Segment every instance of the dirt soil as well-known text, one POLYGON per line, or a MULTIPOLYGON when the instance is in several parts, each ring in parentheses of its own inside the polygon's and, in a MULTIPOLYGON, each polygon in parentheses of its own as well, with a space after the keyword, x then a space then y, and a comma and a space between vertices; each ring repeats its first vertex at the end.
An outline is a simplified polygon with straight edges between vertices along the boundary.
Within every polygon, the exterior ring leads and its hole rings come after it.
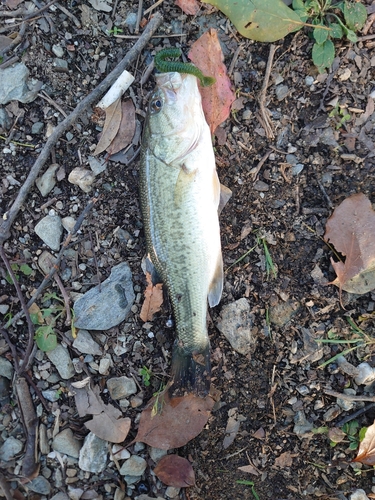
MULTIPOLYGON (((331 331, 341 340, 355 335, 346 317, 352 318, 369 337, 373 336, 375 293, 354 296, 343 291, 341 305, 338 288, 326 283, 336 278, 329 258, 336 257, 323 240, 327 218, 344 199, 361 191, 375 203, 374 114, 366 115, 375 83, 373 41, 336 42, 336 57, 332 71, 319 76, 311 61, 312 40, 304 30, 277 42, 266 99, 274 136, 269 138, 258 118, 259 100, 271 46, 242 38, 223 14, 205 5, 196 16, 186 15, 169 0, 156 7, 165 21, 129 71, 136 77, 129 94, 136 106, 140 132, 148 97, 155 83, 152 76, 140 83, 157 49, 179 45, 186 56, 192 43, 211 26, 217 29, 237 99, 236 108, 222 126, 222 142, 214 145, 220 181, 234 192, 220 219, 225 275, 224 293, 220 305, 210 311, 209 331, 212 348, 213 382, 221 397, 202 433, 177 452, 191 461, 196 475, 196 486, 167 493, 178 498, 207 500, 232 499, 344 499, 360 487, 369 495, 375 491, 373 468, 349 463, 357 455, 347 438, 332 448, 326 432, 314 433, 313 429, 342 427, 345 419, 366 427, 374 421, 375 406, 361 397, 365 391, 333 361, 320 369, 320 365, 351 344, 316 344, 313 339, 327 339, 331 331), (245 297, 251 307, 251 330, 256 343, 253 354, 245 356, 236 352, 216 327, 224 306, 245 297), (345 388, 352 388, 357 399, 344 410, 326 390, 342 393, 345 388), (231 445, 223 447, 229 415, 235 415, 241 423, 231 445), (248 465, 254 466, 254 475, 238 469, 248 465), (265 249, 269 251, 274 267, 267 265, 265 249), (303 431, 304 418, 312 425, 303 431), (254 487, 236 481, 253 481, 254 487), (342 123, 345 112, 351 119, 342 123)), ((71 299, 107 278, 112 267, 123 261, 129 262, 137 299, 127 320, 96 338, 113 361, 105 376, 97 372, 101 357, 96 354, 91 368, 73 346, 63 319, 57 325, 58 341, 68 346, 72 358, 79 357, 93 381, 103 389, 102 398, 118 407, 105 389, 107 378, 125 375, 137 379, 139 403, 121 409, 133 422, 126 446, 135 435, 140 412, 170 369, 170 355, 175 333, 165 325, 171 314, 167 298, 155 319, 146 325, 138 318, 146 282, 140 263, 146 251, 138 198, 139 138, 130 149, 127 165, 107 158, 106 169, 96 177, 89 194, 67 181, 70 173, 78 165, 86 168, 97 143, 99 130, 89 110, 59 141, 44 169, 57 162, 61 174, 55 187, 45 198, 34 185, 3 246, 11 263, 27 263, 34 271, 30 276, 18 275, 22 293, 28 301, 44 278, 36 263, 42 250, 47 248, 35 233, 35 224, 52 209, 62 217, 80 215, 93 197, 100 197, 86 217, 70 248, 75 251, 73 258, 64 257, 60 265, 63 287, 71 299), (152 370, 151 385, 146 388, 138 371, 145 366, 152 370), (127 337, 127 351, 119 356, 114 351, 120 337, 127 337)), ((6 105, 12 126, 1 131, 1 213, 5 215, 45 143, 47 134, 95 87, 135 43, 134 25, 129 25, 129 14, 138 12, 138 3, 118 2, 111 13, 94 9, 89 1, 71 1, 64 11, 54 5, 29 22, 21 44, 3 60, 15 55, 27 65, 31 76, 44 84, 34 102, 6 105), (62 47, 66 66, 56 65, 55 45, 62 47), (41 133, 31 133, 35 122, 43 122, 41 133), (113 28, 119 28, 124 38, 115 38, 113 28)), ((70 498, 135 498, 142 493, 166 499, 166 487, 152 474, 155 464, 144 450, 130 446, 129 451, 146 458, 148 465, 141 482, 129 488, 112 460, 100 475, 81 471, 76 459, 61 476, 59 460, 39 452, 40 472, 51 484, 50 494, 34 493, 23 484, 21 470, 24 448, 11 461, 1 463, 1 482, 19 493, 14 498, 51 498, 60 491, 70 498), (72 491, 80 488, 87 493, 80 496, 72 491)), ((50 445, 55 430, 70 428, 80 441, 89 433, 78 414, 72 394, 43 353, 38 352, 27 377, 39 421, 45 424, 50 445), (59 390, 58 401, 42 401, 41 390, 59 390)), ((3 388, 0 418, 1 443, 10 436, 26 442, 13 382, 1 376, 3 388)), ((1 263, 1 285, 2 324, 22 309, 15 290, 6 279, 6 267, 1 263)), ((8 329, 9 338, 23 354, 29 337, 24 318, 8 329)), ((362 361, 375 362, 370 343, 350 352, 345 358, 356 366, 362 361)), ((0 339, 1 354, 14 363, 13 355, 4 337, 0 339)), ((54 280, 44 292, 62 293, 54 280)), ((77 374, 73 380, 81 380, 85 374, 77 374)), ((2 12, 11 10, 4 2, 2 12)), ((16 9, 26 9, 24 1, 16 9)))

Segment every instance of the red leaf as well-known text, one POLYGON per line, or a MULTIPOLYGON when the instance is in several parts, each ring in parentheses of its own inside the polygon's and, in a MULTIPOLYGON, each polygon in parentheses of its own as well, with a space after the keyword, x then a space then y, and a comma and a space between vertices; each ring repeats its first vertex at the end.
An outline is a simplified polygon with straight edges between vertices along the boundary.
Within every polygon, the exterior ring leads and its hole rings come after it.
POLYGON ((148 285, 144 293, 145 298, 142 307, 140 314, 140 318, 145 322, 153 320, 153 316, 156 312, 160 311, 163 301, 163 297, 162 284, 160 283, 153 285, 150 273, 146 272, 146 277, 148 285))
POLYGON ((214 401, 210 396, 203 398, 191 394, 181 397, 169 398, 167 391, 162 394, 159 394, 157 398, 152 398, 148 407, 142 413, 137 434, 135 441, 143 442, 151 446, 167 450, 183 446, 195 437, 201 432, 208 420, 214 401))
POLYGON ((196 1, 198 0, 176 0, 175 3, 178 7, 180 7, 185 14, 192 15, 196 15, 200 9, 200 4, 196 1))
POLYGON ((226 120, 230 113, 231 105, 235 101, 235 96, 231 89, 231 83, 225 66, 223 62, 224 58, 216 30, 212 28, 204 34, 193 44, 188 56, 193 63, 202 71, 205 76, 212 76, 216 80, 215 84, 209 87, 200 87, 202 98, 202 104, 207 123, 209 124, 211 132, 214 133, 217 127, 226 120))
POLYGON ((171 454, 163 457, 158 463, 154 470, 154 472, 159 479, 166 485, 176 487, 189 487, 195 485, 195 476, 194 471, 189 461, 186 459, 177 455, 171 454))
POLYGON ((324 239, 331 242, 338 252, 346 256, 345 263, 331 261, 336 273, 337 277, 332 283, 344 290, 352 293, 363 294, 375 289, 375 213, 368 198, 363 193, 358 193, 344 200, 334 211, 332 215, 327 221, 324 239))

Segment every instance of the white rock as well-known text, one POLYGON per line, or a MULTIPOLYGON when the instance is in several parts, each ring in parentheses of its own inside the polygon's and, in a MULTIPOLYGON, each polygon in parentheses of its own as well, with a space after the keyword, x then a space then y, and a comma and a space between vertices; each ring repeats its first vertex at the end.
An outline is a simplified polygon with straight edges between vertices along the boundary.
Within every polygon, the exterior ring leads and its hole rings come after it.
POLYGON ((86 193, 90 192, 92 188, 91 187, 95 179, 95 176, 93 172, 89 170, 79 167, 74 168, 69 175, 68 180, 71 184, 77 185, 86 193))

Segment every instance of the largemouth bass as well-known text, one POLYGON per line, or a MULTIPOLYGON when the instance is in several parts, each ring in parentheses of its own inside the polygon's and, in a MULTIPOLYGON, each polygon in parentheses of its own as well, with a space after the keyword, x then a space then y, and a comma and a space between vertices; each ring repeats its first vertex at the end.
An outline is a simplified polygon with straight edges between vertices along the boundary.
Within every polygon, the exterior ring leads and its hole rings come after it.
POLYGON ((204 116, 196 76, 171 72, 156 75, 156 88, 150 99, 142 141, 140 179, 140 199, 148 252, 152 262, 168 290, 174 313, 177 337, 173 350, 171 392, 175 395, 190 391, 202 396, 210 390, 210 346, 207 329, 207 300, 211 308, 219 303, 223 287, 223 270, 218 213, 220 198, 220 183, 217 175, 210 131, 204 116))

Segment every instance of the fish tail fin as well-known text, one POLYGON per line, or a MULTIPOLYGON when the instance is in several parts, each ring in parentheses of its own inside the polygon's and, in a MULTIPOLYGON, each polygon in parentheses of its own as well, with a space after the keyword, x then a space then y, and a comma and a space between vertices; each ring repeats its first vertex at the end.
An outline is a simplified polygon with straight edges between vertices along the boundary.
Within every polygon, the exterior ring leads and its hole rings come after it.
POLYGON ((172 380, 169 389, 170 396, 182 396, 187 393, 193 393, 201 397, 205 396, 209 393, 210 387, 211 372, 210 351, 210 344, 207 342, 207 346, 201 350, 192 352, 177 345, 174 345, 172 361, 172 380))

